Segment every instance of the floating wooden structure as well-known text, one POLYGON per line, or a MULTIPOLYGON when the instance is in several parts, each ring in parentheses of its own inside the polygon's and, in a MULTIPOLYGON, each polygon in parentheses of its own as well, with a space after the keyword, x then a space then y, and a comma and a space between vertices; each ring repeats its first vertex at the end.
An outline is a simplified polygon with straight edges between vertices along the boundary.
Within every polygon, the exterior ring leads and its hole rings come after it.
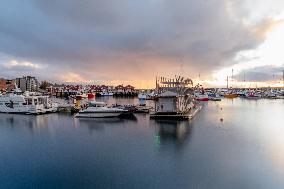
POLYGON ((174 79, 169 79, 162 77, 156 79, 156 85, 155 106, 154 111, 150 113, 150 118, 159 119, 170 119, 179 120, 190 119, 197 113, 200 108, 197 104, 195 104, 193 93, 193 83, 191 79, 182 77, 177 75, 174 79))

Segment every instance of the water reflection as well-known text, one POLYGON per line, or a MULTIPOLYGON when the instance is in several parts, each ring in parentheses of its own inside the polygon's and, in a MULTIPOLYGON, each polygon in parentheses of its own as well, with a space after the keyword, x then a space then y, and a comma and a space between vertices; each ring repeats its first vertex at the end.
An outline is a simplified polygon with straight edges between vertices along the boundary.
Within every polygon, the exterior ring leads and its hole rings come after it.
POLYGON ((79 118, 75 120, 78 124, 76 125, 83 126, 87 126, 90 132, 97 131, 102 131, 106 128, 104 127, 108 125, 118 124, 123 122, 124 121, 118 118, 111 118, 113 119, 105 118, 92 118, 94 119, 86 118, 79 118))
POLYGON ((185 121, 165 120, 155 120, 155 127, 156 133, 154 139, 155 137, 155 143, 160 146, 166 145, 169 144, 173 144, 178 147, 182 147, 185 143, 190 137, 192 130, 192 129, 191 125, 189 121, 185 121))
POLYGON ((14 129, 19 129, 26 128, 33 132, 36 130, 45 129, 49 130, 53 128, 48 128, 50 122, 54 122, 58 121, 59 118, 57 114, 49 115, 43 115, 37 116, 29 115, 9 114, 1 114, 0 118, 0 122, 4 125, 6 125, 14 129))
POLYGON ((97 131, 101 131, 105 130, 105 127, 110 127, 114 126, 116 127, 120 126, 124 126, 131 122, 137 122, 137 118, 135 116, 133 117, 128 118, 130 119, 122 118, 76 118, 75 121, 75 125, 78 126, 82 127, 83 126, 87 126, 90 131, 90 132, 97 131))

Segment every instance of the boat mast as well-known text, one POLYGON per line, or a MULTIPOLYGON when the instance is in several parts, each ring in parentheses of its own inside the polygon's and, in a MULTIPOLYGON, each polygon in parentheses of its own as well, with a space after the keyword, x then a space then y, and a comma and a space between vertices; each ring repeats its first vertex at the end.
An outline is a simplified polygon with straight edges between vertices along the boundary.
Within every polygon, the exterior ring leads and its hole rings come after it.
POLYGON ((229 88, 228 83, 229 77, 227 75, 227 90, 229 88))
POLYGON ((282 80, 283 84, 283 89, 284 87, 284 69, 283 72, 283 76, 282 80))

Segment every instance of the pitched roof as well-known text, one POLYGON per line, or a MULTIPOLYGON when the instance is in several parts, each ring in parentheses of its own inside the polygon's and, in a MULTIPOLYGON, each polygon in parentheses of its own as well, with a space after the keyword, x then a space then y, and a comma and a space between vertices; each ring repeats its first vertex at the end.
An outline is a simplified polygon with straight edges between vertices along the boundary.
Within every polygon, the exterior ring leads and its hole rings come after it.
POLYGON ((178 94, 170 91, 165 91, 167 92, 164 92, 158 95, 158 97, 174 97, 178 96, 178 94))

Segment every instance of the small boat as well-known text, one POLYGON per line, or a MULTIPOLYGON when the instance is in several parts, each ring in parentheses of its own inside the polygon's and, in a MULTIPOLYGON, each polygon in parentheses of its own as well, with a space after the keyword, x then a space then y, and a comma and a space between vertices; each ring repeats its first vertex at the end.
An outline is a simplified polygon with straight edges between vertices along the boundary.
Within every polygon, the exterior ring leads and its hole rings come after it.
POLYGON ((129 105, 131 104, 124 105, 120 105, 116 104, 112 106, 112 108, 116 108, 120 109, 125 110, 129 113, 132 113, 136 111, 137 110, 135 105, 129 105))
POLYGON ((88 93, 87 97, 89 98, 87 99, 91 99, 95 98, 95 95, 92 93, 88 93))
POLYGON ((221 101, 221 98, 219 94, 215 93, 209 93, 208 96, 209 100, 212 101, 221 101))
POLYGON ((204 89, 202 88, 201 90, 195 93, 195 99, 198 101, 208 101, 209 99, 208 95, 204 89))
POLYGON ((152 92, 147 94, 146 99, 147 100, 154 100, 156 95, 154 91, 152 92))
POLYGON ((85 94, 77 94, 76 97, 77 100, 87 99, 85 98, 89 97, 85 94))
POLYGON ((138 99, 146 99, 147 98, 147 94, 143 92, 138 94, 138 99))
POLYGON ((76 117, 81 118, 79 117, 86 118, 101 118, 114 117, 118 117, 122 114, 127 112, 127 110, 122 109, 118 108, 108 107, 107 108, 106 103, 103 102, 91 101, 88 103, 88 107, 79 111, 75 116, 76 117))
POLYGON ((237 98, 238 96, 238 94, 232 93, 227 93, 229 94, 224 94, 224 97, 227 98, 234 99, 232 98, 237 98))
POLYGON ((146 104, 147 94, 143 92, 138 94, 139 105, 142 106, 146 106, 146 104))
POLYGON ((102 96, 113 96, 113 93, 111 92, 104 91, 99 93, 101 97, 102 96))
POLYGON ((272 90, 267 91, 264 95, 266 98, 273 99, 277 99, 277 93, 275 92, 271 89, 272 90))
POLYGON ((253 91, 250 91, 246 93, 246 98, 251 99, 257 99, 261 98, 261 95, 253 91))
POLYGON ((142 106, 138 105, 140 106, 136 106, 136 110, 135 113, 149 113, 151 108, 151 107, 142 106))

